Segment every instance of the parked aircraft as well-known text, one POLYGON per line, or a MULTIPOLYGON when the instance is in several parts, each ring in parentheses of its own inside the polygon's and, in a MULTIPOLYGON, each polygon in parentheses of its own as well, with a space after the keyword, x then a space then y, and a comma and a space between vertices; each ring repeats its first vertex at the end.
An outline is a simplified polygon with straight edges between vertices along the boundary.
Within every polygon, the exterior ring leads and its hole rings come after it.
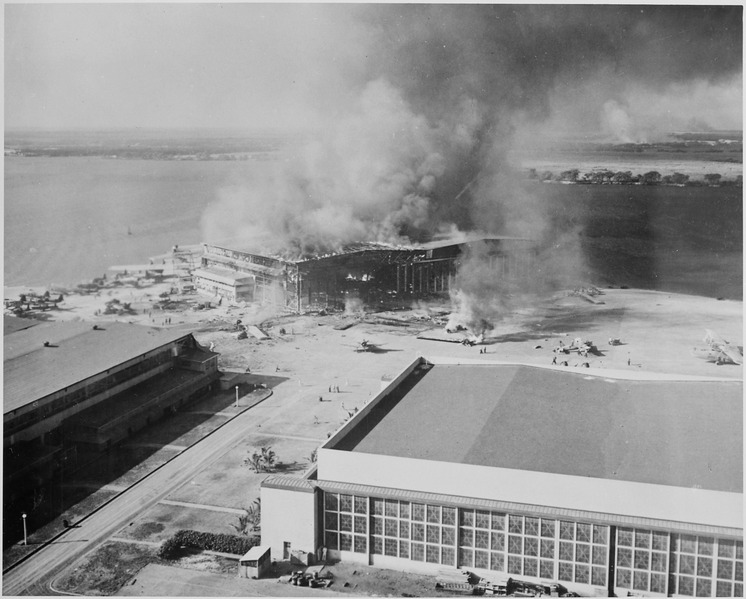
POLYGON ((705 329, 706 333, 704 340, 706 347, 695 347, 692 352, 694 356, 720 365, 725 364, 734 364, 739 365, 743 364, 743 348, 725 340, 709 329, 705 329))

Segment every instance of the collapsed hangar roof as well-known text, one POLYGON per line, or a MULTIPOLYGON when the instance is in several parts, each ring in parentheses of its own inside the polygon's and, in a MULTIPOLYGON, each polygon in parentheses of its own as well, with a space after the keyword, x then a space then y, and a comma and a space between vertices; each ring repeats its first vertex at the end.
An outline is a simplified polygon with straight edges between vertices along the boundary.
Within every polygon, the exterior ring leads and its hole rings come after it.
MULTIPOLYGON (((310 256, 291 258, 258 250, 239 249, 230 251, 266 258, 289 264, 301 265, 338 257, 369 252, 406 252, 413 253, 430 251, 449 247, 453 247, 482 242, 500 242, 504 241, 513 242, 534 243, 528 238, 504 236, 489 236, 473 234, 463 234, 456 237, 441 239, 419 244, 405 244, 401 245, 381 242, 367 241, 347 244, 337 251, 331 251, 310 256)), ((257 269, 256 265, 252 263, 251 268, 257 269)), ((219 248, 224 251, 228 248, 219 248)))
POLYGON ((332 449, 407 458, 430 460, 682 487, 741 493, 743 484, 742 382, 621 380, 519 365, 435 365, 423 375, 412 374, 399 385, 401 392, 387 396, 357 423, 332 449))

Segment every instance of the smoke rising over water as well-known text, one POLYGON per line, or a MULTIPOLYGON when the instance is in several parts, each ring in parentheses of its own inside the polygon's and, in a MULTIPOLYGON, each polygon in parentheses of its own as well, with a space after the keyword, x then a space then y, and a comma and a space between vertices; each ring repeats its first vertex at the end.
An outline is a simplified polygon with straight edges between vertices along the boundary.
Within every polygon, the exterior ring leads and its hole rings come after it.
MULTIPOLYGON (((581 231, 554 229, 542 201, 525 192, 505 158, 518 139, 541 145, 541 135, 558 127, 576 131, 604 131, 628 141, 640 131, 626 107, 642 96, 661 99, 674 91, 737 83, 741 77, 742 8, 738 7, 656 6, 352 5, 318 8, 328 16, 339 10, 360 34, 353 61, 346 62, 342 50, 316 84, 344 81, 336 102, 328 90, 318 90, 324 118, 320 132, 272 172, 225 191, 223 200, 206 212, 203 220, 206 239, 228 237, 250 240, 269 237, 273 251, 297 255, 338 250, 346 243, 367 240, 401 243, 426 241, 445 229, 534 238, 541 247, 539 268, 558 284, 565 284, 586 270, 577 239, 581 231)), ((462 290, 489 303, 505 291, 484 283, 482 270, 478 251, 462 265, 462 290)))

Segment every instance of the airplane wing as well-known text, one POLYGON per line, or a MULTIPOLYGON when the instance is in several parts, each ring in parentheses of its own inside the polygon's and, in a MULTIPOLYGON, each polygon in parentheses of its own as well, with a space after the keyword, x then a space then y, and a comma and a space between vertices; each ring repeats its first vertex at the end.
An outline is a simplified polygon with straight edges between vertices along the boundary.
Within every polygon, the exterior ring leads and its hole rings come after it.
POLYGON ((743 364, 743 357, 742 350, 737 346, 730 343, 709 329, 705 329, 706 333, 705 341, 710 344, 712 349, 721 353, 736 364, 743 364))
POLYGON ((723 353, 736 364, 740 365, 743 364, 743 357, 742 352, 738 351, 737 347, 730 344, 723 344, 720 348, 723 353))

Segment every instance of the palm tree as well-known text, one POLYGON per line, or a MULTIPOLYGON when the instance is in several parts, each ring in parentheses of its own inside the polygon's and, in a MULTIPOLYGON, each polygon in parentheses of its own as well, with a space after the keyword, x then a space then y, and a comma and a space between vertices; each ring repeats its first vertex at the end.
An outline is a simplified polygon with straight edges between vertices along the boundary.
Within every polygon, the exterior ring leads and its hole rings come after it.
POLYGON ((244 464, 250 467, 257 473, 261 471, 262 467, 262 456, 259 452, 255 451, 251 455, 244 459, 244 464))
POLYGON ((261 496, 253 501, 252 505, 247 509, 247 515, 248 523, 252 525, 250 530, 255 531, 260 530, 261 518, 261 496))
POLYGON ((248 536, 249 529, 250 523, 250 517, 247 510, 247 513, 242 514, 238 516, 238 524, 232 524, 233 527, 239 534, 248 536))
POLYGON ((266 446, 261 448, 261 456, 264 468, 268 472, 272 471, 274 467, 276 460, 276 455, 271 447, 266 446))
POLYGON ((238 524, 232 524, 233 528, 240 534, 247 536, 252 532, 256 532, 260 529, 261 515, 261 498, 259 498, 254 500, 251 506, 245 509, 245 513, 238 516, 238 524))

